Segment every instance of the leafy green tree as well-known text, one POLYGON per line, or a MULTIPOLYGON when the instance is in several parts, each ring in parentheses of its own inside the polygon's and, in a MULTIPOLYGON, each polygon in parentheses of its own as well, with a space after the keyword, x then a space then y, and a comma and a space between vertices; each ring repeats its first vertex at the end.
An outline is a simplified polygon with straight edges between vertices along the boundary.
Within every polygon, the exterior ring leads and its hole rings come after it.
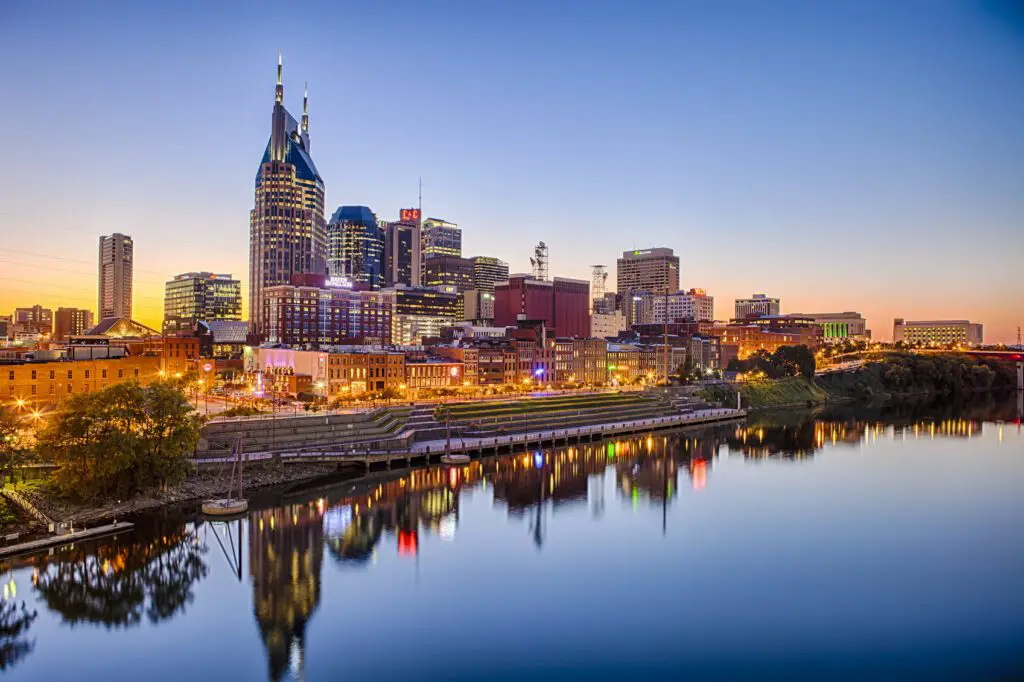
POLYGON ((29 454, 28 440, 23 427, 22 421, 14 410, 4 405, 0 405, 0 483, 5 478, 12 475, 14 470, 29 454))
POLYGON ((158 382, 144 386, 134 382, 113 385, 100 391, 76 394, 66 401, 37 436, 37 452, 57 465, 54 480, 59 490, 71 497, 81 499, 128 497, 150 487, 179 482, 192 470, 191 458, 200 437, 201 417, 195 413, 181 389, 170 383, 158 382))

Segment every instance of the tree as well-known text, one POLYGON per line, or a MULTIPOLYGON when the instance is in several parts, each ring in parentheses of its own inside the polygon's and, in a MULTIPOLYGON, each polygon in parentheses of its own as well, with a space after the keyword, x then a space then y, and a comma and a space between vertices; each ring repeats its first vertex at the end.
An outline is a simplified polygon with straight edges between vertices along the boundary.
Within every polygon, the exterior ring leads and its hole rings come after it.
POLYGON ((805 379, 809 380, 813 378, 816 368, 814 353, 805 345, 783 346, 777 349, 772 356, 772 364, 785 375, 792 376, 802 375, 805 379))
POLYGON ((146 488, 182 481, 191 469, 191 458, 200 437, 201 417, 194 413, 182 389, 170 383, 158 382, 144 386, 134 382, 113 385, 100 391, 76 394, 67 400, 38 435, 37 448, 40 455, 57 465, 53 480, 64 494, 80 499, 131 496, 146 488))
POLYGON ((0 483, 4 477, 13 475, 14 468, 23 461, 29 451, 26 435, 22 427, 21 420, 15 411, 4 405, 0 405, 0 483))

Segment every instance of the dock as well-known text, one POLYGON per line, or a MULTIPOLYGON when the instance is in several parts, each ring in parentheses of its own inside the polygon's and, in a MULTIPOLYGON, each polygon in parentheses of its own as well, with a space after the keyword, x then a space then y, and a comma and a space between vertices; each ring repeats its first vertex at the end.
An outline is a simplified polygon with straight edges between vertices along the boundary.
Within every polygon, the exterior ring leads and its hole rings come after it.
POLYGON ((134 527, 133 523, 120 521, 110 524, 87 529, 62 535, 56 535, 32 541, 0 547, 0 558, 7 558, 23 554, 33 553, 42 550, 71 545, 81 541, 103 537, 128 531, 134 527))

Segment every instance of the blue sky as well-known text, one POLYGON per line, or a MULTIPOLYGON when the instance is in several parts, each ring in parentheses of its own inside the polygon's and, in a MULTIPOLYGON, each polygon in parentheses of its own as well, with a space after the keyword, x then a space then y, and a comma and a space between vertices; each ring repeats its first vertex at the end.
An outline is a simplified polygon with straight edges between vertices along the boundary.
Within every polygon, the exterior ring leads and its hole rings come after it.
POLYGON ((366 204, 388 219, 416 201, 417 177, 423 175, 424 212, 462 225, 466 255, 497 255, 523 271, 537 239, 550 244, 552 274, 588 277, 591 263, 613 264, 622 249, 670 245, 682 256, 682 285, 704 287, 716 296, 717 317, 729 317, 733 298, 762 291, 782 298, 784 311, 860 310, 881 339, 890 336, 893 316, 969 318, 986 324, 986 339, 1011 341, 1023 319, 1020 272, 1024 249, 1024 10, 1019 3, 922 2, 438 3, 177 4, 51 3, 6 2, 0 36, 8 61, 1 114, 9 162, 1 165, 0 310, 31 303, 94 305, 96 236, 120 230, 136 237, 136 318, 158 323, 163 281, 179 271, 214 270, 245 276, 253 177, 269 132, 277 50, 284 50, 285 103, 297 116, 308 80, 313 156, 327 184, 328 215, 339 204, 366 204))

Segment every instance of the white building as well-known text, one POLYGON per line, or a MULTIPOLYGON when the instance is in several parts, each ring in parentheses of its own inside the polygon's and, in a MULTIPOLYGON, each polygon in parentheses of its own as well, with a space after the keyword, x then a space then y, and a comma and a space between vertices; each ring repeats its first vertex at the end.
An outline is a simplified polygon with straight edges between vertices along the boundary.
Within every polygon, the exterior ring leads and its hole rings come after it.
POLYGON ((950 320, 906 321, 902 318, 896 318, 894 322, 893 341, 915 344, 936 345, 958 344, 971 345, 981 345, 983 341, 983 325, 965 320, 950 320))
POLYGON ((667 295, 656 295, 652 297, 652 322, 657 324, 666 322, 666 304, 667 306, 669 323, 681 321, 709 321, 714 320, 714 297, 707 294, 705 289, 690 288, 690 290, 671 293, 667 295))
POLYGON ((742 299, 736 299, 735 304, 735 318, 740 320, 748 318, 755 318, 768 316, 779 315, 781 310, 780 299, 776 298, 770 298, 763 294, 753 294, 752 298, 742 299))
POLYGON ((616 311, 608 313, 598 313, 596 312, 591 315, 591 336, 595 338, 605 338, 616 337, 621 331, 625 331, 628 327, 625 316, 622 311, 616 311))

